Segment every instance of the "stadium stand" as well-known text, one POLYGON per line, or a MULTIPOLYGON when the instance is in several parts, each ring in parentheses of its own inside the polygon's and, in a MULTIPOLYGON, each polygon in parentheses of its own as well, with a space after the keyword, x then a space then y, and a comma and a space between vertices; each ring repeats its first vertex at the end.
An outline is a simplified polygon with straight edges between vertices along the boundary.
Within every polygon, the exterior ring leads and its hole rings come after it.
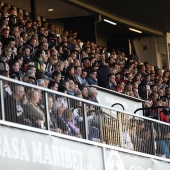
MULTIPOLYGON (((54 131, 54 132, 115 146, 130 150, 163 157, 170 159, 169 142, 170 128, 168 125, 170 122, 170 112, 169 108, 170 92, 170 71, 166 68, 162 73, 161 69, 147 62, 142 63, 138 60, 126 58, 125 53, 116 49, 109 51, 101 45, 88 41, 84 43, 80 39, 76 39, 78 32, 69 30, 60 34, 56 31, 55 26, 47 22, 40 25, 33 21, 20 19, 18 16, 10 15, 1 17, 0 22, 1 27, 0 38, 0 78, 2 82, 1 109, 1 119, 35 128, 54 131), (102 105, 98 99, 98 90, 105 89, 105 95, 113 91, 114 95, 125 97, 132 101, 136 99, 141 100, 144 106, 141 108, 143 116, 137 115, 133 112, 129 114, 125 114, 119 111, 113 114, 111 109, 102 105), (12 20, 14 17, 16 22, 12 20)), ((3 8, 8 6, 1 6, 1 12, 3 15, 3 8)))

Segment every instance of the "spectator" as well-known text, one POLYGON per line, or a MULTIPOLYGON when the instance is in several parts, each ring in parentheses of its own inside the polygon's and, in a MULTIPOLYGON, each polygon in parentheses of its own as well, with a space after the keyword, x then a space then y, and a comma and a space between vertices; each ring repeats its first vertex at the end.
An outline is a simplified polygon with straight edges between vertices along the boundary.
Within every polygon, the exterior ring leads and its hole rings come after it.
POLYGON ((122 80, 118 82, 117 87, 117 91, 121 93, 124 93, 124 90, 125 84, 123 80, 122 80))
POLYGON ((74 75, 76 79, 76 82, 80 85, 78 86, 82 85, 82 81, 81 77, 82 69, 80 66, 75 66, 74 68, 74 72, 75 74, 74 75))
POLYGON ((39 71, 44 71, 45 70, 44 63, 43 61, 46 56, 45 51, 41 49, 39 50, 37 50, 36 54, 36 58, 34 62, 35 64, 36 69, 41 70, 39 71))
POLYGON ((97 99, 97 89, 93 87, 90 87, 89 90, 89 100, 94 102, 99 103, 97 99))
POLYGON ((20 65, 18 61, 13 61, 11 65, 11 67, 10 76, 15 74, 17 76, 18 80, 22 80, 22 72, 20 70, 20 65))
POLYGON ((157 145, 158 149, 157 147, 158 153, 159 151, 161 155, 159 156, 164 157, 170 159, 169 143, 170 134, 170 130, 169 127, 164 127, 164 129, 162 129, 162 139, 160 139, 157 143, 157 145))
POLYGON ((82 96, 83 98, 89 100, 89 98, 88 87, 84 86, 81 86, 80 91, 81 89, 82 96))
POLYGON ((66 71, 66 79, 71 80, 75 83, 76 82, 77 82, 76 78, 74 74, 74 66, 73 65, 69 65, 66 71))
POLYGON ((88 83, 86 79, 87 75, 87 70, 83 69, 81 75, 81 81, 83 86, 89 85, 88 84, 88 83))
POLYGON ((24 111, 27 118, 28 119, 31 121, 33 126, 35 127, 42 128, 42 129, 46 128, 45 125, 45 116, 43 112, 39 106, 38 104, 40 101, 40 92, 38 90, 34 89, 30 89, 27 93, 28 99, 27 103, 25 104, 24 111))
POLYGON ((22 52, 24 62, 25 62, 31 59, 30 53, 31 55, 30 50, 30 49, 27 45, 26 47, 23 47, 22 52))
POLYGON ((12 49, 10 47, 6 46, 4 49, 4 51, 1 56, 1 60, 6 61, 4 62, 9 62, 13 59, 11 59, 12 49))
POLYGON ((56 82, 51 80, 48 85, 48 88, 52 90, 58 91, 58 83, 56 83, 56 82))
POLYGON ((46 88, 47 87, 45 82, 44 79, 38 79, 37 84, 38 82, 38 86, 46 88))
POLYGON ((14 86, 14 87, 12 95, 7 95, 5 99, 5 120, 16 123, 22 124, 26 123, 24 121, 25 115, 24 110, 23 106, 24 107, 22 100, 25 94, 25 91, 23 86, 18 85, 14 86), (9 108, 9 104, 10 102, 10 106, 9 108))
POLYGON ((113 69, 112 68, 105 65, 103 61, 101 61, 98 71, 97 70, 98 76, 98 83, 95 85, 99 84, 97 85, 104 87, 105 85, 105 81, 106 83, 108 74, 113 73, 113 69))
POLYGON ((74 90, 75 82, 74 84, 73 80, 68 80, 69 84, 68 94, 73 95, 74 97, 75 93, 74 90))
POLYGON ((57 83, 60 85, 61 79, 61 73, 57 71, 54 71, 52 74, 52 79, 57 83))
POLYGON ((89 74, 86 78, 87 81, 89 85, 98 85, 97 76, 97 71, 95 70, 90 70, 89 74))
POLYGON ((109 73, 111 74, 108 74, 108 79, 106 83, 105 84, 105 88, 115 91, 117 90, 117 86, 116 88, 117 84, 115 80, 115 75, 113 73, 109 73))

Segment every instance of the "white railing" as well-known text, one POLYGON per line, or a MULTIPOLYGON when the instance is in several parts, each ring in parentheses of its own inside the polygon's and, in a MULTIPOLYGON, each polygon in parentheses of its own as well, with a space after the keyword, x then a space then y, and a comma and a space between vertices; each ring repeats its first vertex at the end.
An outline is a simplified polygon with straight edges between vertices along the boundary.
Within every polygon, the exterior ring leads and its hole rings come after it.
POLYGON ((111 107, 106 106, 86 100, 62 93, 48 89, 33 85, 11 79, 4 77, 0 77, 1 103, 1 107, 0 114, 3 121, 13 122, 16 123, 29 126, 34 129, 36 128, 44 130, 52 131, 56 133, 76 137, 80 139, 85 139, 114 146, 132 151, 169 158, 170 158, 169 152, 167 152, 169 140, 168 136, 170 127, 169 124, 165 123, 138 115, 120 110, 114 109, 111 107), (10 88, 13 94, 9 93, 10 88))

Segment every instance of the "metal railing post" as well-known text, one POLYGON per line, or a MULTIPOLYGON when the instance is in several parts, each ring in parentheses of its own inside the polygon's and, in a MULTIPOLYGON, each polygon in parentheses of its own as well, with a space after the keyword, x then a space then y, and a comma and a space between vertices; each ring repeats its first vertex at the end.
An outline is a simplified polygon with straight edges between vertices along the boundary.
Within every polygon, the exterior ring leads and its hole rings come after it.
POLYGON ((88 126, 87 113, 86 105, 83 101, 83 107, 84 115, 85 129, 85 136, 88 141, 88 136, 89 132, 88 134, 89 131, 88 126))
POLYGON ((104 170, 106 170, 106 148, 104 147, 102 147, 102 154, 103 158, 104 170))
POLYGON ((152 147, 151 145, 152 149, 152 153, 150 154, 156 155, 156 143, 155 138, 155 134, 154 130, 155 132, 154 126, 152 121, 151 124, 151 137, 152 147))
POLYGON ((45 100, 46 110, 47 124, 47 128, 50 132, 50 127, 49 122, 50 118, 49 111, 48 98, 48 94, 49 93, 45 92, 45 100))
POLYGON ((0 96, 1 104, 1 108, 2 120, 5 120, 5 115, 4 102, 4 93, 3 84, 3 80, 0 80, 0 88, 1 98, 0 96))
POLYGON ((100 139, 101 141, 99 142, 103 143, 103 123, 102 119, 103 121, 102 116, 100 112, 99 118, 100 122, 99 120, 100 130, 100 139))

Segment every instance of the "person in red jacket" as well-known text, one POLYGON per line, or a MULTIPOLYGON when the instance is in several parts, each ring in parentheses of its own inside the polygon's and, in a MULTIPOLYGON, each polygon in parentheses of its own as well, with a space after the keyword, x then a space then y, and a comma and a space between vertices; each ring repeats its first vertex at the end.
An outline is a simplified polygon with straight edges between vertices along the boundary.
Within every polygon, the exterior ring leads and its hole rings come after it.
MULTIPOLYGON (((156 116, 158 120, 168 123, 169 122, 168 118, 164 113, 162 109, 162 108, 158 109, 152 109, 151 111, 155 118, 156 116)), ((163 106, 162 103, 162 101, 160 100, 155 101, 153 103, 153 107, 156 107, 163 106)))

